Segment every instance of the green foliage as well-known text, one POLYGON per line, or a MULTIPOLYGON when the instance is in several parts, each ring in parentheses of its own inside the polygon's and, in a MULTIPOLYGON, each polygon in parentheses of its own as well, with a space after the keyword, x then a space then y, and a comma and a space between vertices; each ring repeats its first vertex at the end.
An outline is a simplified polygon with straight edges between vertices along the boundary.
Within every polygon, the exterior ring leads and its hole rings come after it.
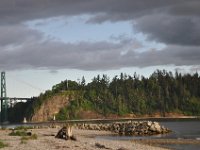
MULTIPOLYGON (((36 112, 45 101, 49 100, 52 96, 59 95, 68 97, 70 101, 68 105, 63 107, 60 111, 56 116, 57 120, 62 120, 79 118, 78 114, 82 110, 92 110, 102 114, 102 115, 106 116, 111 113, 114 114, 122 115, 130 113, 135 114, 141 115, 159 113, 164 116, 170 112, 177 112, 184 113, 190 115, 200 115, 200 78, 198 73, 192 74, 185 74, 183 75, 177 72, 174 75, 170 72, 165 71, 157 70, 148 78, 138 75, 135 72, 132 76, 121 73, 119 76, 116 76, 112 79, 105 75, 101 76, 99 75, 93 78, 92 82, 86 84, 85 78, 83 77, 79 84, 74 81, 66 80, 52 87, 52 90, 49 90, 37 97, 33 103, 27 106, 25 113, 19 116, 25 116, 29 119, 36 112)), ((11 116, 15 117, 15 112, 21 110, 19 109, 26 106, 21 105, 16 107, 11 116)))
POLYGON ((27 131, 29 129, 33 129, 33 127, 29 126, 19 126, 14 129, 15 130, 22 130, 27 131))
POLYGON ((27 143, 28 140, 36 140, 38 138, 36 134, 31 134, 28 132, 26 132, 28 128, 26 128, 22 126, 20 127, 19 127, 14 130, 13 129, 11 133, 9 133, 9 136, 20 136, 21 138, 21 143, 23 144, 27 143))
POLYGON ((18 130, 16 131, 11 131, 13 132, 9 133, 9 136, 27 136, 27 132, 23 130, 22 131, 18 130))
POLYGON ((77 100, 70 101, 70 104, 66 107, 62 108, 58 114, 56 116, 57 120, 62 120, 73 119, 77 119, 79 118, 78 113, 81 107, 79 106, 81 105, 79 105, 77 100))
POLYGON ((66 108, 65 107, 61 109, 57 115, 56 113, 56 119, 59 120, 67 120, 68 118, 68 112, 66 108))
POLYGON ((83 109, 84 110, 94 110, 94 104, 90 101, 85 100, 85 102, 84 100, 81 106, 83 109))
POLYGON ((22 136, 21 139, 21 144, 26 144, 28 140, 35 140, 39 137, 35 134, 30 135, 32 136, 22 136))
MULTIPOLYGON (((174 76, 171 72, 157 70, 148 78, 143 77, 138 75, 135 72, 133 76, 134 77, 121 73, 119 77, 115 76, 111 81, 106 75, 94 77, 92 81, 86 85, 84 77, 83 78, 80 85, 72 82, 74 86, 70 86, 73 90, 77 91, 75 95, 73 100, 57 114, 57 118, 61 120, 77 118, 80 116, 76 116, 80 110, 94 110, 106 116, 111 113, 121 115, 132 113, 140 115, 148 114, 150 115, 154 113, 160 112, 161 115, 165 116, 166 113, 171 112, 182 112, 189 115, 200 115, 200 92, 198 92, 200 89, 200 79, 197 73, 193 75, 187 74, 183 75, 177 72, 176 72, 174 76)), ((53 92, 56 88, 58 92, 66 90, 66 81, 64 81, 54 87, 53 92)))
POLYGON ((6 144, 2 141, 0 139, 0 148, 4 148, 8 146, 8 144, 6 144))

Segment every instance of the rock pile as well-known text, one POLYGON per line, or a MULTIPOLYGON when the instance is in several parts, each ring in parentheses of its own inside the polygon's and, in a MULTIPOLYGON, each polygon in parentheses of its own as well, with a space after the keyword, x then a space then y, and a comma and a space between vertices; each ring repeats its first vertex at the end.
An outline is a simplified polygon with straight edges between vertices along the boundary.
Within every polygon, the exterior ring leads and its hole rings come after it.
POLYGON ((101 124, 77 124, 76 127, 80 129, 91 130, 107 131, 111 131, 111 124, 103 124, 99 123, 101 124))
POLYGON ((80 129, 95 130, 100 130, 111 131, 116 133, 120 135, 150 135, 159 134, 163 134, 171 132, 172 131, 168 129, 163 126, 161 126, 158 122, 146 121, 131 121, 127 122, 119 122, 108 124, 80 124, 76 126, 80 129))
POLYGON ((119 134, 120 135, 150 135, 159 134, 163 134, 171 132, 172 131, 168 129, 163 126, 161 126, 158 122, 144 121, 140 121, 142 122, 133 121, 135 122, 118 123, 113 123, 111 126, 111 131, 115 131, 114 132, 119 134))

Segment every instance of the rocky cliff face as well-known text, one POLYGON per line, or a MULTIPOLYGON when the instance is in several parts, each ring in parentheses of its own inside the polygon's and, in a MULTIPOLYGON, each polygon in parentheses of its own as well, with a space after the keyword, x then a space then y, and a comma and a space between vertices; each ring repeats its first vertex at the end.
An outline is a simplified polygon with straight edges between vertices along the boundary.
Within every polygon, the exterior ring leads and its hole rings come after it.
POLYGON ((46 100, 41 106, 37 112, 33 115, 32 120, 33 121, 37 122, 41 121, 45 121, 52 120, 54 116, 54 115, 58 113, 60 109, 68 105, 69 102, 71 98, 71 96, 67 95, 63 95, 65 94, 61 95, 54 96, 46 100))

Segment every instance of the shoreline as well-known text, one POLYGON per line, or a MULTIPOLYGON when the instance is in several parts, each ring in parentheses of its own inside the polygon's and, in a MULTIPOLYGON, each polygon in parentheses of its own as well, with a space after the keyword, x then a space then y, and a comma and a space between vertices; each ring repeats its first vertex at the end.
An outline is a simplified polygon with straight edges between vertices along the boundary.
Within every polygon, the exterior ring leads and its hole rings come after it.
POLYGON ((53 128, 48 128, 44 129, 29 129, 33 134, 37 134, 38 138, 35 140, 28 140, 27 143, 21 143, 21 137, 15 136, 11 136, 7 135, 12 131, 10 130, 1 130, 0 133, 0 139, 9 146, 2 149, 9 150, 26 150, 27 148, 30 150, 36 150, 34 149, 42 150, 67 149, 65 148, 72 150, 81 150, 79 149, 92 150, 99 149, 98 145, 103 146, 105 147, 101 149, 109 149, 118 150, 122 149, 127 150, 135 149, 146 150, 146 149, 151 150, 166 150, 166 148, 163 148, 154 146, 150 146, 139 141, 133 141, 127 140, 129 141, 115 140, 99 139, 95 138, 96 136, 103 135, 108 135, 111 133, 107 131, 97 131, 74 129, 73 131, 74 135, 77 139, 77 141, 66 140, 60 139, 55 138, 54 135, 56 135, 59 129, 53 128))
POLYGON ((140 141, 140 142, 146 144, 151 145, 162 144, 160 145, 165 144, 184 144, 182 145, 187 144, 192 144, 199 145, 200 147, 200 140, 190 139, 144 139, 140 140, 131 140, 135 142, 140 141))
POLYGON ((111 118, 107 118, 83 119, 77 119, 61 121, 55 120, 46 121, 38 122, 33 122, 29 121, 24 123, 25 122, 15 123, 9 123, 3 124, 5 123, 0 124, 0 127, 8 127, 13 125, 16 126, 43 126, 47 125, 48 126, 53 124, 56 125, 64 125, 66 123, 101 123, 119 122, 126 121, 158 121, 156 122, 163 121, 172 121, 176 120, 181 121, 200 121, 200 116, 176 116, 170 117, 172 116, 162 117, 150 117, 143 116, 139 117, 125 117, 111 118))
POLYGON ((188 146, 192 146, 196 148, 194 149, 199 149, 200 144, 200 140, 190 139, 143 139, 141 140, 132 140, 132 142, 137 142, 137 141, 143 144, 149 145, 152 146, 164 148, 169 149, 176 149, 176 146, 180 147, 179 148, 179 150, 181 146, 182 148, 187 149, 184 147, 188 146))
POLYGON ((115 122, 132 121, 157 121, 155 122, 164 121, 172 121, 176 120, 181 121, 200 121, 200 116, 180 116, 178 117, 133 117, 115 118, 107 118, 89 119, 80 119, 66 120, 62 121, 54 120, 38 122, 31 122, 22 123, 24 122, 18 123, 12 123, 4 124, 0 124, 0 127, 5 127, 14 125, 21 126, 30 126, 28 125, 35 126, 42 126, 47 125, 47 126, 52 124, 57 125, 62 125, 66 123, 75 123, 73 124, 80 123, 106 123, 115 122))

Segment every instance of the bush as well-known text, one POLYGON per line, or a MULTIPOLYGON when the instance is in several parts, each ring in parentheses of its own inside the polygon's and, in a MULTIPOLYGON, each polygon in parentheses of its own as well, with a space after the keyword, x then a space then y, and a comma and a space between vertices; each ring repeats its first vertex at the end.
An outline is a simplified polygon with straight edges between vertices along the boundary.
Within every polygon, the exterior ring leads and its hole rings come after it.
POLYGON ((3 148, 8 146, 8 144, 3 143, 0 139, 0 148, 3 148))
POLYGON ((29 126, 19 126, 14 129, 16 130, 22 130, 27 131, 29 129, 33 129, 33 127, 29 126))
POLYGON ((22 136, 21 139, 21 144, 26 144, 28 140, 36 140, 38 138, 36 134, 34 134, 30 136, 22 136))
POLYGON ((27 136, 27 132, 25 131, 15 131, 17 132, 13 131, 10 133, 9 132, 9 136, 27 136))

